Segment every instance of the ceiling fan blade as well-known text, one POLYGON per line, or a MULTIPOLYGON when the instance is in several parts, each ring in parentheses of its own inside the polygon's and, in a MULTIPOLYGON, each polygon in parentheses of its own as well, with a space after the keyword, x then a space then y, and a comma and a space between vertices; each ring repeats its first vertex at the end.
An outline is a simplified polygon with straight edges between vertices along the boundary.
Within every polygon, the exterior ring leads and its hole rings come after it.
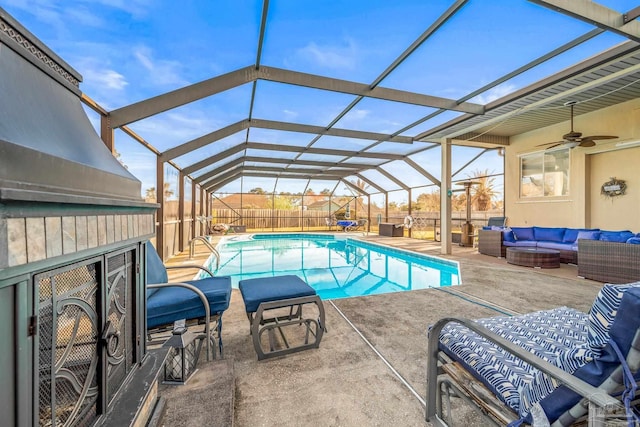
POLYGON ((618 136, 602 135, 598 135, 594 136, 587 136, 581 139, 586 140, 596 140, 613 139, 618 138, 618 136))
POLYGON ((578 146, 586 148, 595 146, 596 144, 593 140, 589 139, 583 139, 578 145, 578 146))
MULTIPOLYGON (((565 142, 563 141, 561 142, 551 143, 555 145, 551 145, 545 149, 548 150, 549 150, 558 146, 562 145, 565 142)), ((545 144, 544 144, 542 145, 547 145, 545 144)))
POLYGON ((536 147, 546 146, 551 145, 556 146, 561 144, 565 142, 566 141, 557 141, 553 142, 547 143, 536 145, 536 147), (554 144, 556 145, 553 145, 554 144))

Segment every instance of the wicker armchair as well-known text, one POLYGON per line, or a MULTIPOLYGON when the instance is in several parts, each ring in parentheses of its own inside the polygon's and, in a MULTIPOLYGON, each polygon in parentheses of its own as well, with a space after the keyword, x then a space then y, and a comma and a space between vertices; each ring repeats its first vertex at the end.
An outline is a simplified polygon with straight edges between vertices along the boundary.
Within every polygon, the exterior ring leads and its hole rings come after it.
POLYGON ((596 240, 584 240, 582 239, 578 241, 578 276, 603 282, 619 284, 636 281, 640 281, 640 245, 596 240))
POLYGON ((498 257, 506 257, 506 247, 502 244, 503 240, 503 233, 499 230, 488 230, 480 229, 478 232, 478 252, 482 254, 498 257))

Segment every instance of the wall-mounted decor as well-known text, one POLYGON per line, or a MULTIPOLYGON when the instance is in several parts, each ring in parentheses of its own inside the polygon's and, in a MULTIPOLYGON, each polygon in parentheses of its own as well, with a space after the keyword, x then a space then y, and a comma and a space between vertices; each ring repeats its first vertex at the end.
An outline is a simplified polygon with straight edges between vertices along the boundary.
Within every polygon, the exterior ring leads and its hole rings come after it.
POLYGON ((625 181, 617 179, 613 176, 609 181, 605 182, 601 187, 601 194, 608 198, 612 197, 621 196, 625 194, 627 186, 625 181))

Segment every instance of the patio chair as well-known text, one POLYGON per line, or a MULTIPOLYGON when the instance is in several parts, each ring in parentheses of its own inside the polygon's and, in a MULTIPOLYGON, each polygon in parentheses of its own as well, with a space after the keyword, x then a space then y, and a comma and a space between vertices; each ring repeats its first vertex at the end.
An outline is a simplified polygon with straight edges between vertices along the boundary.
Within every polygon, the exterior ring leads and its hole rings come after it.
POLYGON ((325 222, 327 226, 328 230, 330 230, 336 225, 337 219, 335 215, 333 215, 329 217, 325 217, 325 222))
POLYGON ((438 426, 447 425, 442 403, 448 403, 449 394, 458 396, 475 407, 487 420, 499 425, 519 425, 524 422, 537 425, 567 426, 587 419, 599 425, 624 420, 624 424, 635 425, 640 422, 638 409, 639 401, 635 396, 640 372, 640 282, 622 285, 604 284, 588 314, 564 307, 511 317, 498 317, 474 321, 456 318, 442 319, 431 328, 429 335, 426 419, 438 426))
POLYGON ((355 221, 351 221, 351 224, 349 224, 344 227, 344 231, 346 232, 357 231, 364 228, 368 222, 368 220, 366 219, 359 219, 355 221))
POLYGON ((215 346, 212 353, 210 341, 215 341, 217 333, 218 346, 221 358, 223 356, 222 329, 222 314, 229 306, 231 294, 231 279, 227 276, 213 277, 213 273, 204 267, 194 265, 184 266, 165 266, 151 243, 147 242, 146 247, 147 275, 147 335, 156 332, 172 330, 174 322, 184 319, 190 324, 204 324, 205 340, 207 360, 211 354, 215 357, 215 346), (200 269, 208 273, 210 277, 182 282, 168 283, 167 268, 173 269, 178 268, 200 269), (215 322, 213 332, 210 327, 210 322, 215 322))
POLYGON ((489 217, 487 226, 491 227, 492 226, 505 227, 507 218, 505 217, 489 217))

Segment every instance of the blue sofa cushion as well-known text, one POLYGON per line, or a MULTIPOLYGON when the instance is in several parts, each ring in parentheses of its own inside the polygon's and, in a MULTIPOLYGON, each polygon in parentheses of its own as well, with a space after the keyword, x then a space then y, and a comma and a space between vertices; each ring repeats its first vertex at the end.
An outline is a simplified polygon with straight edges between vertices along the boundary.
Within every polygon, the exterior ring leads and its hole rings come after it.
POLYGON ((590 240, 599 240, 600 236, 600 231, 579 231, 576 238, 576 242, 581 239, 590 240))
POLYGON ((280 276, 240 280, 239 286, 245 305, 246 313, 256 312, 260 303, 300 297, 316 295, 316 291, 299 277, 294 275, 285 275, 280 276))
POLYGON ((513 231, 510 227, 506 227, 502 229, 503 237, 503 241, 508 242, 515 242, 516 238, 513 231))
POLYGON ((530 240, 518 240, 513 242, 507 241, 503 241, 503 245, 507 247, 536 247, 537 243, 536 241, 530 240))
POLYGON ((575 251, 574 246, 575 248, 575 245, 571 243, 564 243, 548 241, 538 241, 537 243, 537 247, 542 248, 558 250, 573 251, 575 251))
POLYGON ((541 241, 545 241, 562 242, 565 234, 566 228, 559 228, 537 227, 533 227, 534 233, 534 240, 541 241))
MULTIPOLYGON (((147 299, 147 327, 151 328, 172 323, 177 320, 201 318, 205 317, 205 309, 198 295, 191 290, 179 287, 164 287, 157 290, 152 297, 147 299)), ((194 286, 203 292, 209 302, 211 314, 221 313, 229 307, 231 295, 231 279, 228 275, 183 282, 194 286)))
POLYGON ((629 238, 634 237, 634 235, 630 230, 625 230, 623 231, 601 231, 600 240, 605 241, 625 243, 629 238))
POLYGON ((533 227, 511 227, 515 235, 516 240, 535 240, 534 235, 533 227))
POLYGON ((566 230, 563 238, 563 242, 567 243, 571 243, 576 242, 578 234, 581 231, 601 231, 598 229, 580 229, 566 228, 566 230))
POLYGON ((626 242, 626 243, 631 244, 640 244, 640 237, 630 237, 626 242))

